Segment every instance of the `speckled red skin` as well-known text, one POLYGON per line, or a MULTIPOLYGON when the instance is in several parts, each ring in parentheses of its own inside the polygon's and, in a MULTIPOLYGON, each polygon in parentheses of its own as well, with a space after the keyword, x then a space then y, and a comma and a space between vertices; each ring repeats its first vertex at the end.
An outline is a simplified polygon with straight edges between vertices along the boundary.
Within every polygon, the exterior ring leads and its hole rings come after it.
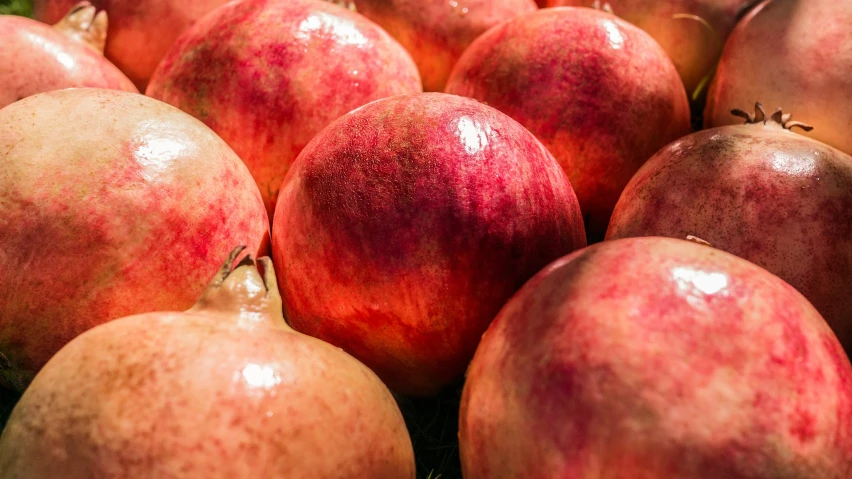
POLYGON ((298 330, 341 347, 372 368, 394 391, 422 396, 436 392, 463 372, 484 330, 508 298, 542 267, 558 257, 586 244, 579 207, 568 180, 550 154, 530 133, 502 113, 472 100, 443 94, 405 95, 372 103, 341 118, 318 135, 297 159, 280 195, 273 224, 273 252, 289 323, 298 330))
POLYGON ((224 7, 206 18, 181 37, 155 73, 147 91, 148 95, 176 106, 202 120, 222 137, 246 163, 259 186, 269 213, 273 214, 277 193, 290 165, 309 141, 327 125, 349 111, 380 98, 423 91, 416 66, 402 47, 378 26, 359 15, 326 1, 304 0, 244 0, 224 7))
MULTIPOLYGON (((107 11, 109 18, 109 24, 105 54, 113 62, 135 83, 139 90, 144 91, 152 73, 178 37, 182 33, 204 15, 227 2, 229 0, 90 0, 97 8, 107 11)), ((34 17, 38 20, 49 23, 56 23, 79 0, 34 0, 34 17)))
POLYGON ((590 241, 603 238, 612 210, 623 188, 639 167, 661 147, 689 132, 689 108, 683 85, 670 59, 652 38, 634 26, 607 13, 587 8, 562 7, 542 10, 513 20, 491 30, 477 39, 457 63, 447 85, 446 92, 476 98, 508 114, 537 136, 564 168, 579 199, 590 241))
POLYGON ((829 146, 783 129, 773 123, 722 127, 703 131, 681 139, 663 149, 643 166, 626 188, 615 209, 606 239, 640 236, 665 236, 679 238, 695 235, 726 251, 758 264, 793 285, 809 299, 831 325, 848 351, 852 351, 852 195, 852 157, 829 146))
POLYGON ((667 238, 639 238, 598 244, 555 262, 534 278, 506 305, 483 338, 468 371, 460 412, 460 448, 465 479, 519 478, 696 479, 845 479, 852 476, 852 368, 836 338, 814 308, 792 287, 753 264, 713 248, 667 238))
POLYGON ((92 48, 68 37, 48 25, 18 16, 6 15, 0 17, 0 37, 3 45, 0 49, 0 108, 21 99, 38 93, 72 87, 96 87, 138 92, 131 81, 117 68, 92 48))
POLYGON ((7 479, 233 479, 240 478, 289 479, 337 479, 342 478, 415 479, 414 455, 404 421, 390 392, 369 369, 335 347, 293 331, 283 323, 279 298, 275 318, 256 295, 268 294, 255 269, 254 276, 231 284, 231 292, 250 301, 220 301, 182 313, 151 313, 122 318, 86 332, 62 349, 40 372, 15 409, 0 441, 0 477, 7 479))
POLYGON ((707 126, 720 126, 737 123, 737 119, 728 114, 731 109, 753 104, 758 101, 773 109, 780 106, 815 127, 812 132, 800 132, 852 155, 852 28, 852 2, 831 0, 809 0, 806 6, 801 2, 793 0, 777 0, 763 3, 742 20, 729 38, 710 89, 703 120, 707 126))
POLYGON ((237 244, 246 244, 252 252, 265 249, 268 236, 268 222, 259 193, 244 165, 228 146, 200 122, 167 105, 139 95, 112 90, 77 89, 38 94, 0 109, 0 235, 0 378, 0 385, 21 390, 54 353, 74 337, 103 322, 138 312, 181 309, 191 306, 224 256, 237 244))
MULTIPOLYGON (((609 4, 616 15, 646 31, 661 45, 671 58, 685 85, 687 92, 692 92, 697 88, 704 77, 711 74, 719 58, 720 53, 726 39, 735 26, 739 17, 756 0, 604 0, 609 4), (699 21, 688 18, 675 18, 676 15, 692 15, 700 17, 712 27, 712 32, 699 21)), ((547 6, 577 6, 592 7, 595 0, 546 0, 547 6)))
POLYGON ((426 91, 443 91, 452 68, 465 49, 480 35, 489 29, 516 16, 532 12, 538 9, 536 3, 532 0, 354 0, 357 11, 376 22, 397 39, 411 54, 418 66, 426 91))

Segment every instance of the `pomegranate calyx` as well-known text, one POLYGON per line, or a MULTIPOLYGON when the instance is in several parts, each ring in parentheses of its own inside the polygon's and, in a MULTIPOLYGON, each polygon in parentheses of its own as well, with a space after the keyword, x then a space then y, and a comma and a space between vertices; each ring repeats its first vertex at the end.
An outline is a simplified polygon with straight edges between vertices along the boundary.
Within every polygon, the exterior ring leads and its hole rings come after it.
POLYGON ((595 0, 592 7, 595 9, 603 11, 607 13, 614 14, 614 12, 611 6, 608 2, 602 2, 599 0, 595 0))
POLYGON ((282 304, 272 261, 267 257, 258 258, 257 262, 248 254, 232 269, 233 263, 246 247, 239 246, 233 249, 200 298, 189 311, 221 315, 222 313, 236 314, 248 324, 263 323, 272 323, 278 326, 288 327, 283 317, 282 304))
POLYGON ((81 1, 74 6, 60 21, 53 26, 56 30, 62 33, 71 39, 87 46, 103 54, 105 45, 108 23, 108 19, 106 11, 97 12, 97 8, 87 1, 81 1))
POLYGON ((331 3, 335 4, 352 11, 357 11, 356 6, 353 0, 326 0, 331 3))
POLYGON ((784 114, 780 106, 772 115, 767 117, 764 107, 760 102, 755 102, 755 113, 749 113, 739 109, 731 110, 731 114, 745 119, 747 124, 755 124, 762 123, 765 125, 772 125, 779 126, 786 130, 790 130, 795 127, 799 127, 805 131, 809 131, 813 130, 813 126, 797 121, 790 121, 793 114, 784 114))

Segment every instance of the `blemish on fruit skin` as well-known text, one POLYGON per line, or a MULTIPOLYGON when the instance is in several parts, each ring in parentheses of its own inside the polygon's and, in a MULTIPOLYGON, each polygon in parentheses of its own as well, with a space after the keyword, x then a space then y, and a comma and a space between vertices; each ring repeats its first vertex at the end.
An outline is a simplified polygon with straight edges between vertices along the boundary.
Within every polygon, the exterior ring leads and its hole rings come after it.
POLYGON ((268 212, 272 216, 278 191, 290 165, 305 146, 320 130, 340 116, 373 100, 422 90, 416 67, 401 47, 384 32, 361 17, 325 2, 270 2, 251 0, 238 5, 225 6, 203 20, 181 39, 154 75, 147 94, 177 106, 202 120, 228 142, 250 169, 263 195, 268 212), (353 71, 357 71, 357 81, 353 81, 353 71))
POLYGON ((669 59, 652 39, 634 27, 609 15, 587 9, 564 8, 543 10, 511 21, 489 31, 472 44, 456 65, 447 85, 446 92, 475 98, 504 112, 524 125, 540 139, 562 165, 576 191, 587 222, 587 231, 591 240, 602 238, 611 212, 623 188, 637 169, 661 147, 689 131, 689 109, 681 81, 669 59), (623 42, 618 49, 613 49, 607 25, 616 25, 623 42))
POLYGON ((371 104, 339 120, 305 150, 286 181, 277 210, 273 233, 276 266, 282 281, 285 308, 294 327, 337 343, 382 373, 384 378, 402 378, 396 385, 423 394, 458 375, 475 348, 479 336, 510 294, 547 263, 585 244, 579 217, 567 179, 544 148, 515 122, 471 100, 440 94, 406 96, 371 104), (477 126, 482 135, 475 150, 458 134, 461 118, 477 126))

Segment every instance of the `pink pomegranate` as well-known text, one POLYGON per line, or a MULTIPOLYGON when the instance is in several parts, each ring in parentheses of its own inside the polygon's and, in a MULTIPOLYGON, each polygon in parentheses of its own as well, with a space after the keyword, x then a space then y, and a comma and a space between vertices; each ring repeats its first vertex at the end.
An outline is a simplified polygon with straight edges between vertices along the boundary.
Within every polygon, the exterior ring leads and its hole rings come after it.
POLYGON ((138 92, 129 79, 101 55, 106 32, 107 16, 102 12, 95 16, 95 8, 86 2, 81 2, 53 27, 26 18, 9 15, 0 16, 0 35, 3 45, 0 49, 0 108, 21 99, 38 93, 72 87, 96 87, 138 92))
POLYGON ((358 12, 376 22, 392 35, 410 52, 417 64, 426 91, 443 91, 448 77, 453 66, 464 51, 476 38, 490 28, 516 16, 534 11, 538 8, 534 0, 355 0, 358 12))
MULTIPOLYGON (((129 76, 140 90, 144 90, 154 69, 180 34, 204 15, 227 2, 226 0, 91 0, 97 8, 107 12, 110 18, 109 33, 106 45, 106 56, 116 64, 123 72, 129 76)), ((36 19, 44 22, 53 23, 58 21, 78 0, 34 0, 34 14, 36 19)))
POLYGON ((328 2, 312 0, 242 0, 221 8, 183 35, 161 64, 147 90, 148 95, 176 106, 202 120, 222 137, 247 164, 259 186, 269 213, 273 212, 278 191, 290 165, 307 143, 323 128, 342 115, 373 100, 422 90, 416 66, 404 49, 383 30, 360 15, 328 2))
POLYGON ((521 123, 539 138, 562 165, 578 195, 590 241, 602 239, 612 210, 623 188, 639 167, 661 147, 689 132, 689 107, 683 86, 671 61, 655 41, 643 31, 607 13, 593 9, 564 7, 542 10, 504 23, 478 38, 459 60, 447 84, 446 92, 472 97, 502 111, 521 123))
POLYGON ((704 115, 705 125, 720 126, 736 123, 736 118, 730 117, 729 110, 761 101, 768 105, 781 105, 805 119, 814 126, 814 130, 807 135, 852 155, 852 30, 852 2, 831 0, 776 0, 764 2, 743 19, 731 35, 726 45, 714 80, 711 86, 704 115))
POLYGON ((188 308, 203 290, 207 279, 234 244, 246 244, 253 253, 265 251, 268 238, 268 223, 259 193, 246 168, 224 142, 197 120, 167 105, 139 95, 112 90, 68 89, 35 95, 0 109, 0 189, 3 207, 0 211, 0 304, 0 386, 23 390, 37 371, 64 345, 86 330, 107 321, 138 312, 188 308))
POLYGON ((504 308, 484 336, 467 373, 460 414, 460 442, 464 479, 502 478, 713 479, 846 479, 852 476, 852 367, 834 335, 814 308, 790 286, 754 264, 713 248, 667 238, 638 238, 597 244, 553 263, 530 281, 504 308))
POLYGON ((755 4, 757 0, 605 0, 547 0, 548 6, 590 6, 608 4, 615 14, 649 33, 663 48, 671 58, 686 87, 687 92, 698 92, 711 76, 718 60, 725 40, 735 26, 738 20, 749 8, 755 4))
POLYGON ((665 236, 681 238, 688 234, 699 236, 719 248, 755 263, 785 280, 805 295, 824 316, 848 351, 852 351, 852 197, 852 157, 824 144, 788 131, 799 124, 779 111, 768 118, 759 103, 755 114, 737 113, 746 117, 749 124, 716 128, 696 133, 670 144, 648 161, 627 186, 615 209, 607 235, 608 239, 638 236, 665 236))
POLYGON ((339 119, 317 136, 295 162, 279 198, 273 225, 273 251, 288 320, 295 329, 337 345, 367 364, 396 392, 421 395, 432 394, 464 372, 482 333, 506 300, 537 271, 556 258, 586 244, 579 207, 569 182, 551 155, 527 130, 500 112, 472 100, 444 94, 434 93, 401 96, 371 103, 339 119))
POLYGON ((324 479, 355 477, 382 479, 415 479, 413 450, 402 417, 390 392, 368 368, 331 345, 295 332, 285 324, 271 260, 262 257, 263 280, 248 256, 231 272, 231 266, 240 249, 235 250, 196 305, 184 313, 149 313, 124 318, 98 327, 78 337, 59 352, 38 375, 14 411, 0 441, 0 475, 5 479, 82 479, 115 477, 140 478, 301 478, 324 479))

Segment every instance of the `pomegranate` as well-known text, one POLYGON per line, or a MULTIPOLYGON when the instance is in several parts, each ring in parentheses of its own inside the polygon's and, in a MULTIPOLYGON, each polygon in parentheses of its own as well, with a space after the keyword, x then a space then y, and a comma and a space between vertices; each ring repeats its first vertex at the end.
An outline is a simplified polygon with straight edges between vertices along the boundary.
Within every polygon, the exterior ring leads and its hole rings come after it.
MULTIPOLYGON (((608 0, 604 3, 609 5, 615 14, 649 33, 663 48, 671 58, 688 92, 699 93, 710 77, 719 58, 724 41, 736 25, 737 21, 756 1, 752 0, 608 0)), ((547 0, 548 6, 583 6, 590 7, 603 4, 600 0, 547 0)))
POLYGON ((138 92, 130 80, 101 55, 106 32, 107 16, 102 12, 95 16, 95 8, 86 2, 81 2, 53 27, 30 19, 9 15, 0 15, 0 36, 4 45, 0 50, 0 108, 23 98, 42 92, 72 87, 96 87, 138 92))
POLYGON ((98 327, 76 338, 58 353, 37 376, 18 404, 0 441, 0 476, 8 479, 121 477, 178 478, 315 478, 366 477, 380 479, 415 479, 413 450, 402 417, 390 392, 368 368, 333 346, 295 332, 285 324, 271 260, 262 257, 263 280, 249 256, 230 271, 240 247, 234 251, 194 307, 184 313, 150 313, 123 318, 98 327))
POLYGON ((293 328, 341 347, 375 370, 390 388, 405 394, 432 395, 463 372, 482 334, 503 303, 535 273, 551 261, 585 244, 580 210, 569 181, 546 149, 523 127, 496 110, 469 99, 437 93, 401 96, 374 102, 344 116, 324 130, 305 148, 289 173, 277 204, 272 233, 273 258, 280 279, 286 317, 293 328))
POLYGON ((416 62, 426 91, 443 91, 452 67, 467 47, 480 35, 490 28, 516 16, 534 11, 538 8, 534 0, 355 0, 358 12, 376 22, 397 39, 411 54, 416 62))
POLYGON ((595 245, 553 263, 534 278, 506 305, 485 334, 468 371, 460 413, 460 448, 465 479, 495 478, 724 479, 846 479, 852 476, 852 368, 840 345, 817 311, 788 284, 749 262, 713 248, 667 238, 634 238, 595 245))
POLYGON ((790 132, 790 128, 801 125, 779 110, 768 117, 758 102, 755 114, 737 113, 747 119, 748 124, 715 128, 690 135, 667 146, 648 161, 627 186, 615 209, 607 235, 609 239, 637 236, 658 236, 681 237, 694 233, 718 248, 753 262, 785 280, 805 295, 824 316, 848 351, 852 352, 852 198, 852 157, 817 141, 790 132))
POLYGON ((709 91, 704 118, 706 126, 721 126, 736 123, 728 111, 759 100, 769 105, 781 105, 806 119, 815 127, 813 131, 803 133, 852 155, 852 28, 852 2, 831 0, 775 0, 763 2, 740 22, 727 42, 714 80, 709 91))
POLYGON ((690 128, 689 107, 683 86, 671 61, 652 38, 636 27, 605 12, 586 8, 561 7, 543 10, 517 18, 492 29, 478 38, 462 56, 448 81, 446 92, 472 97, 502 111, 521 123, 539 138, 562 165, 577 193, 586 222, 586 230, 591 241, 602 239, 612 210, 622 190, 636 170, 661 147, 687 133, 690 128))
MULTIPOLYGON (((96 7, 108 13, 110 20, 106 50, 106 56, 116 64, 123 72, 129 76, 140 90, 144 90, 154 69, 180 34, 188 28, 204 15, 227 2, 226 0, 91 0, 96 7)), ((55 23, 78 0, 34 0, 34 15, 37 20, 49 23, 55 23)))
POLYGON ((0 109, 0 253, 0 373, 0 385, 23 391, 35 373, 64 345, 84 331, 109 320, 143 311, 185 309, 203 291, 207 278, 234 244, 248 244, 251 252, 264 252, 268 239, 268 222, 258 189, 243 164, 222 140, 197 120, 165 104, 140 95, 113 90, 69 89, 35 95, 0 109))
POLYGON ((220 8, 182 36, 155 73, 146 94, 176 106, 202 120, 223 138, 247 164, 259 186, 269 213, 273 212, 278 191, 291 163, 310 140, 323 128, 343 114, 373 100, 422 90, 416 66, 404 49, 383 30, 363 17, 337 5, 313 0, 242 0, 220 8))

